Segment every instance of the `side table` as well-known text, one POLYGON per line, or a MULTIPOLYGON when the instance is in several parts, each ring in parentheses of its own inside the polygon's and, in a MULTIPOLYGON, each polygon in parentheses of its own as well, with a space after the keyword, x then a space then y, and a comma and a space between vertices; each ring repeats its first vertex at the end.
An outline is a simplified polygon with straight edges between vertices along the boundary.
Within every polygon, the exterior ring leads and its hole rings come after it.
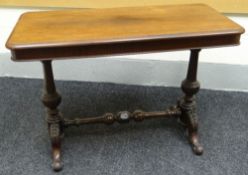
POLYGON ((202 48, 220 47, 234 45, 238 45, 240 41, 240 37, 244 30, 243 28, 210 7, 203 4, 193 4, 189 5, 182 5, 139 7, 117 8, 106 9, 66 10, 35 12, 24 13, 20 18, 6 44, 6 47, 11 50, 12 60, 17 61, 41 61, 44 71, 44 90, 42 101, 47 111, 47 116, 46 118, 52 146, 53 169, 57 171, 62 169, 61 158, 61 137, 65 127, 72 125, 79 125, 97 123, 102 123, 111 124, 116 121, 122 123, 130 120, 141 121, 145 119, 164 117, 177 117, 186 125, 188 133, 189 141, 195 154, 200 155, 203 153, 203 148, 199 142, 195 95, 200 90, 200 85, 197 79, 197 69, 199 53, 202 48), (175 51, 178 50, 191 50, 187 74, 181 85, 182 90, 186 95, 180 99, 177 104, 166 110, 162 111, 148 112, 137 110, 132 112, 122 111, 116 114, 110 113, 106 113, 101 116, 71 119, 62 118, 61 114, 57 108, 61 101, 61 97, 56 90, 52 68, 52 60, 80 58, 121 54, 142 53, 168 51, 175 51))

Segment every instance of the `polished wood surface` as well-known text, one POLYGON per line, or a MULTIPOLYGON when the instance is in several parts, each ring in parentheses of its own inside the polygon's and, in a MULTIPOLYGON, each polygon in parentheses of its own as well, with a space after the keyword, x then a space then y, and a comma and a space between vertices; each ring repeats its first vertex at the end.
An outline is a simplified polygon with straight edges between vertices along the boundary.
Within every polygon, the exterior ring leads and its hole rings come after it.
POLYGON ((199 4, 193 5, 160 6, 146 7, 117 8, 109 9, 79 10, 64 10, 54 11, 32 12, 26 13, 21 16, 16 26, 6 44, 6 47, 12 51, 12 58, 15 60, 46 59, 67 57, 88 56, 128 53, 157 51, 213 47, 225 45, 232 45, 239 44, 239 40, 240 34, 244 32, 244 29, 238 25, 208 6, 199 4))
POLYGON ((224 17, 214 10, 204 5, 182 5, 180 6, 164 6, 123 8, 88 10, 68 10, 37 12, 31 12, 23 14, 18 23, 7 45, 9 48, 34 47, 39 47, 51 45, 85 44, 89 44, 97 42, 106 42, 158 38, 169 38, 205 35, 227 34, 232 33, 242 33, 242 29, 236 24, 224 17))

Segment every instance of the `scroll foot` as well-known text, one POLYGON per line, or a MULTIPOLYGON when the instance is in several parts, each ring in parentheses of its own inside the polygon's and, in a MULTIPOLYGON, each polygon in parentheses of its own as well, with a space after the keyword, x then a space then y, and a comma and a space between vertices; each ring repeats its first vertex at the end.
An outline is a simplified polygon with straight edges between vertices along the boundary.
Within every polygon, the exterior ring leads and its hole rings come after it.
POLYGON ((199 142, 198 135, 195 133, 193 133, 189 135, 189 140, 191 144, 193 152, 197 155, 202 155, 203 153, 203 147, 199 142))
POLYGON ((62 166, 63 168, 61 161, 61 152, 60 148, 53 147, 52 150, 53 148, 52 153, 52 157, 53 161, 52 163, 52 167, 54 171, 58 171, 62 170, 62 166))

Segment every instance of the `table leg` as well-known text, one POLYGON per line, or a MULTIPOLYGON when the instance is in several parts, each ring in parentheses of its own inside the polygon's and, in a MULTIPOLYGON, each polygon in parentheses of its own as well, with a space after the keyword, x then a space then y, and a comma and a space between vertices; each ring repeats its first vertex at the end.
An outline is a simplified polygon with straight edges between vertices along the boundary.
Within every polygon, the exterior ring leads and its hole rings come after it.
POLYGON ((189 139, 190 142, 192 146, 192 148, 195 154, 200 155, 203 153, 203 148, 199 142, 198 135, 198 124, 196 110, 196 105, 195 94, 199 91, 200 87, 200 83, 197 80, 197 74, 198 58, 200 50, 201 49, 193 49, 195 50, 191 50, 191 52, 186 79, 183 81, 181 86, 182 90, 185 94, 185 95, 179 102, 179 107, 181 108, 182 114, 179 119, 186 125, 188 131, 189 139))
POLYGON ((44 89, 42 99, 42 101, 45 107, 46 107, 47 115, 46 119, 48 124, 48 129, 51 141, 52 149, 52 157, 53 161, 52 166, 55 171, 58 171, 62 169, 61 158, 61 145, 62 125, 61 114, 60 114, 58 109, 57 108, 61 101, 61 97, 56 91, 53 74, 52 68, 51 61, 42 61, 44 73, 44 89))

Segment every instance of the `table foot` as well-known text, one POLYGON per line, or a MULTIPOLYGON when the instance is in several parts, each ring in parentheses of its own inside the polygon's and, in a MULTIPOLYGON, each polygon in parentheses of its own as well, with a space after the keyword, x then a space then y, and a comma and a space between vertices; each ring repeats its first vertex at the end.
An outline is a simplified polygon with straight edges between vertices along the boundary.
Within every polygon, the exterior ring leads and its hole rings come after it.
MULTIPOLYGON (((59 160, 55 158, 55 157, 59 156, 60 158, 60 153, 58 154, 54 153, 53 156, 53 160, 52 167, 54 171, 61 171, 63 166, 62 167, 62 163, 61 162, 59 158, 59 160)), ((54 150, 55 153, 57 150, 54 150)))
POLYGON ((193 152, 197 155, 202 155, 203 153, 203 147, 199 142, 198 135, 197 133, 193 133, 189 136, 190 144, 191 142, 193 152))
POLYGON ((202 155, 203 153, 203 147, 200 143, 199 141, 198 130, 198 122, 196 112, 195 102, 191 103, 191 105, 187 104, 184 100, 181 100, 179 104, 180 108, 181 108, 182 114, 180 117, 180 121, 183 123, 187 130, 188 136, 189 141, 192 147, 193 152, 197 155, 202 155))
POLYGON ((52 167, 54 171, 58 171, 62 170, 61 155, 61 141, 60 130, 60 126, 57 124, 51 124, 49 130, 50 130, 50 134, 52 147, 52 167))

